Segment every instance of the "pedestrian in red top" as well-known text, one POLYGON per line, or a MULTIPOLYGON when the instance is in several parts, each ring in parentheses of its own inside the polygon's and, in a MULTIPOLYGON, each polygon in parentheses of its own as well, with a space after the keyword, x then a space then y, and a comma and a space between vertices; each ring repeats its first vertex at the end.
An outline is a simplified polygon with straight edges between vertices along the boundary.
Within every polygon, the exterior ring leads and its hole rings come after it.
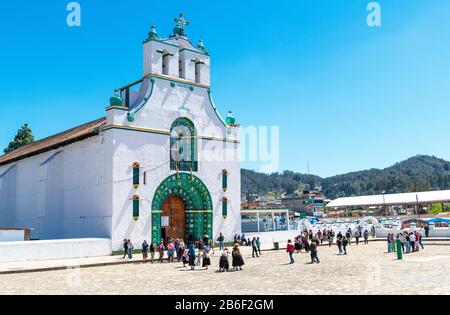
POLYGON ((295 250, 295 246, 293 245, 291 240, 288 240, 287 247, 286 251, 288 252, 290 259, 290 264, 294 264, 295 262, 293 258, 293 254, 295 250))

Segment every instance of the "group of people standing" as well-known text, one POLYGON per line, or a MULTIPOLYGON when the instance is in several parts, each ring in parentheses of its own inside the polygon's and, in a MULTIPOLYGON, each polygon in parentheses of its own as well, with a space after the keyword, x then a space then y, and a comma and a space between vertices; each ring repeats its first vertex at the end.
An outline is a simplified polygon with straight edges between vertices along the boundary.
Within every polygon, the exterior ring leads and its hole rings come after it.
POLYGON ((418 252, 419 250, 424 248, 422 241, 422 235, 417 231, 407 232, 406 230, 395 235, 392 233, 388 233, 387 239, 388 253, 395 252, 399 250, 396 245, 398 239, 400 242, 402 252, 405 253, 418 252))
POLYGON ((347 246, 351 244, 354 237, 356 245, 359 245, 361 237, 364 241, 364 244, 368 244, 369 234, 367 229, 363 231, 361 227, 353 231, 349 228, 345 234, 338 232, 337 236, 332 229, 328 229, 318 230, 316 234, 311 230, 306 230, 295 238, 294 243, 290 240, 288 242, 287 251, 289 254, 291 265, 295 262, 292 254, 302 252, 303 250, 311 255, 311 263, 320 263, 318 256, 318 246, 325 243, 330 247, 335 243, 338 249, 339 255, 347 255, 347 246))
MULTIPOLYGON (((169 238, 165 242, 162 238, 159 244, 149 243, 144 239, 141 250, 142 254, 143 263, 149 262, 154 263, 156 253, 158 253, 157 261, 162 264, 165 260, 169 263, 178 262, 182 262, 184 268, 190 267, 190 270, 195 270, 195 267, 202 267, 207 271, 211 265, 211 255, 214 255, 214 244, 210 238, 205 235, 203 239, 190 243, 188 247, 181 238, 173 240, 169 238), (167 260, 164 256, 167 251, 167 260)), ((217 240, 221 251, 219 263, 219 272, 230 271, 229 257, 231 253, 232 261, 232 270, 243 270, 244 260, 239 247, 239 242, 234 245, 231 252, 225 246, 224 237, 221 232, 217 240)), ((124 239, 123 244, 124 254, 123 259, 127 258, 132 260, 134 247, 130 239, 124 239)), ((253 253, 257 256, 261 254, 260 243, 259 238, 255 238, 251 242, 253 249, 253 253)))

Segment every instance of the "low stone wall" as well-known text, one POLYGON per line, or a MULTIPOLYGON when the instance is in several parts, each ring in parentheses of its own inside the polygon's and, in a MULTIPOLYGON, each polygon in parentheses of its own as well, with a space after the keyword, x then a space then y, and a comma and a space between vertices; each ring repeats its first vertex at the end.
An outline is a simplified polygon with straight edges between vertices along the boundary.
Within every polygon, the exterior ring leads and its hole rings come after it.
POLYGON ((111 239, 66 239, 64 240, 27 241, 25 242, 6 242, 0 243, 0 262, 13 262, 28 261, 45 260, 58 259, 79 258, 103 256, 112 255, 111 239))

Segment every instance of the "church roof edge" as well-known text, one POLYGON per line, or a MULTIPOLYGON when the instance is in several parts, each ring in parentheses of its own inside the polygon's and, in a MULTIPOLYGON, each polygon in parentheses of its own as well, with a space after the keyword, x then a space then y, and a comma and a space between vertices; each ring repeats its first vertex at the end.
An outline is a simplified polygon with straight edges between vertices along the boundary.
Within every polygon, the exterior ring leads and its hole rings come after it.
POLYGON ((102 118, 80 125, 70 129, 45 138, 24 146, 0 157, 0 166, 14 162, 49 151, 86 139, 99 133, 101 128, 106 124, 106 117, 102 117, 102 118))

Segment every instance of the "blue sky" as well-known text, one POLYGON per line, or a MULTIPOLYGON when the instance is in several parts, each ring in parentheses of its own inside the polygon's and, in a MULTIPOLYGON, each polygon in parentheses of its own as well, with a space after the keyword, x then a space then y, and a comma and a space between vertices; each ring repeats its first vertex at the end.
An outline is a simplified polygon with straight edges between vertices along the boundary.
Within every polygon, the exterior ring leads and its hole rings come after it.
MULTIPOLYGON (((280 171, 285 169, 306 172, 308 159, 311 173, 326 176, 374 167, 382 168, 417 154, 430 154, 450 160, 450 148, 448 144, 450 108, 450 0, 381 0, 382 27, 370 28, 366 23, 368 0, 340 0, 226 1, 170 0, 158 1, 80 0, 82 11, 82 27, 70 29, 66 24, 66 6, 69 1, 48 0, 43 1, 2 1, 0 5, 0 24, 2 47, 0 54, 2 112, 3 116, 0 134, 0 148, 5 147, 23 123, 29 123, 36 137, 41 138, 102 116, 113 89, 140 78, 142 70, 142 42, 152 24, 156 24, 160 35, 169 35, 174 25, 173 19, 183 10, 191 24, 186 31, 193 42, 201 37, 212 56, 212 82, 215 101, 224 117, 231 108, 240 124, 247 125, 280 126, 280 171)), ((243 167, 259 169, 258 163, 243 163, 243 167)))

